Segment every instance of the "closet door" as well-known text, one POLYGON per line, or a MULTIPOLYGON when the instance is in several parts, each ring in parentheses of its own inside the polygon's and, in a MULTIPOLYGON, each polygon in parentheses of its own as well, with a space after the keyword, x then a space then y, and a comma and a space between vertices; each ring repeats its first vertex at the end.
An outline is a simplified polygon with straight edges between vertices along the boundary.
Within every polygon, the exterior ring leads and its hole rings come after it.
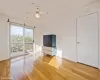
POLYGON ((97 13, 93 13, 95 14, 88 15, 77 19, 77 48, 78 58, 78 62, 89 65, 94 67, 98 67, 98 60, 99 62, 98 58, 99 54, 98 47, 99 49, 98 44, 99 44, 98 41, 98 37, 99 39, 98 34, 98 14, 97 13))

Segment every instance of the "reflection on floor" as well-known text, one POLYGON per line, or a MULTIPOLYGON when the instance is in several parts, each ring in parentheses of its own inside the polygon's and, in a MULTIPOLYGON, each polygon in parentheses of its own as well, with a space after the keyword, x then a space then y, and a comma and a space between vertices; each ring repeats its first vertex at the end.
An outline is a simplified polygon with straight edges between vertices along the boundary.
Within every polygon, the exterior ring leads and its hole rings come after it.
POLYGON ((97 69, 87 66, 77 63, 72 62, 67 60, 56 57, 47 56, 39 57, 39 58, 35 60, 34 57, 35 56, 30 55, 26 55, 26 56, 11 60, 8 60, 0 62, 0 80, 100 80, 100 71, 97 69))
POLYGON ((27 55, 31 54, 27 52, 28 53, 20 52, 14 52, 16 53, 11 53, 11 59, 15 58, 26 55, 27 55))

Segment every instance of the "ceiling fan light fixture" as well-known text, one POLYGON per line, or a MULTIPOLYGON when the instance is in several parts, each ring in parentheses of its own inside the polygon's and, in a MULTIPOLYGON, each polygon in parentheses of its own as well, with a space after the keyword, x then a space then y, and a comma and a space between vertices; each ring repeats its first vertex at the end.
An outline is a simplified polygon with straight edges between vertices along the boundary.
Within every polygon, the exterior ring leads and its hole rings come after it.
POLYGON ((40 18, 40 14, 38 13, 36 13, 35 16, 36 18, 40 18))

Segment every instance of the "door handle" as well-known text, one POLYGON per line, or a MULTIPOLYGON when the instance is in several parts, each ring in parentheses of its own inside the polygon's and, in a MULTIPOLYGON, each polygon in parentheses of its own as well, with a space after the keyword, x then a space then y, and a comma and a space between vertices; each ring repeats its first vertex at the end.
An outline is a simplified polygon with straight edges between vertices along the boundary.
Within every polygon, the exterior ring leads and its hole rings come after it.
POLYGON ((77 42, 77 44, 80 44, 80 42, 77 42))
POLYGON ((34 44, 34 39, 33 42, 34 44))

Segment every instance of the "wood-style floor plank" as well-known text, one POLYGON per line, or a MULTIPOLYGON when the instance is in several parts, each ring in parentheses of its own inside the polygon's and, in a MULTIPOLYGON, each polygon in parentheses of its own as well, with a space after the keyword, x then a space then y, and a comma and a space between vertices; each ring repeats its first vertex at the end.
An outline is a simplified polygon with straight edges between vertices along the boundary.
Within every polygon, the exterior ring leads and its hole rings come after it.
POLYGON ((2 61, 0 63, 0 80, 100 80, 100 70, 92 67, 87 66, 82 64, 76 63, 71 61, 56 57, 46 56, 40 57, 35 60, 34 61, 34 56, 32 56, 26 55, 28 56, 20 57, 15 59, 2 61))

